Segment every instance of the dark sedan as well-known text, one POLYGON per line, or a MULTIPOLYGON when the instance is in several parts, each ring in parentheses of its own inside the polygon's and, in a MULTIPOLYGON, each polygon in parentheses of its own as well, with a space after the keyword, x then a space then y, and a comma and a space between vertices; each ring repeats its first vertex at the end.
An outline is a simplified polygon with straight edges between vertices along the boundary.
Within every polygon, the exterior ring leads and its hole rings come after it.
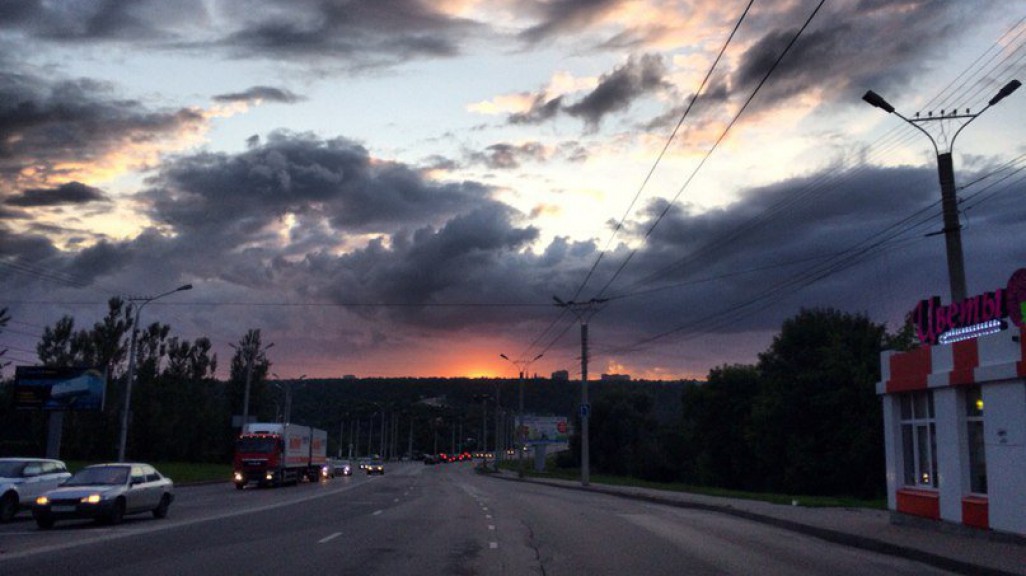
POLYGON ((43 529, 51 528, 58 519, 94 519, 113 524, 120 523, 125 515, 150 512, 157 518, 166 517, 170 505, 174 498, 172 481, 158 472, 152 465, 139 463, 119 463, 89 466, 76 473, 58 488, 47 492, 36 499, 33 509, 33 515, 39 527, 43 529))

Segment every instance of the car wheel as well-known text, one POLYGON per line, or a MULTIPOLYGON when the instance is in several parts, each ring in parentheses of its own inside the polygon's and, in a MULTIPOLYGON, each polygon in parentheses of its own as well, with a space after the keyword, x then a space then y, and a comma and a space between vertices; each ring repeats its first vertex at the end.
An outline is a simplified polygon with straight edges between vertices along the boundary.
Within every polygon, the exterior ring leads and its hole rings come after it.
POLYGON ((170 504, 170 498, 166 493, 162 497, 158 507, 153 510, 152 513, 155 518, 166 518, 167 516, 170 504))
POLYGON ((122 522, 125 512, 125 503, 124 499, 119 498, 114 504, 107 518, 107 524, 116 525, 122 522))
POLYGON ((12 492, 7 492, 0 500, 0 522, 8 522, 14 517, 18 510, 18 499, 16 494, 12 492))
POLYGON ((54 525, 55 521, 54 517, 48 514, 38 514, 34 516, 38 527, 45 530, 51 529, 54 525))

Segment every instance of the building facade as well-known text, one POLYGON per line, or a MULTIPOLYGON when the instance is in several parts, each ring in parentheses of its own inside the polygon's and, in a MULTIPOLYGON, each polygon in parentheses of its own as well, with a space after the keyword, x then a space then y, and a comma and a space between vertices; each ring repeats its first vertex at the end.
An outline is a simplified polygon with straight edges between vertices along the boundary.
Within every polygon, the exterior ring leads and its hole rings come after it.
MULTIPOLYGON (((891 511, 978 528, 1026 536, 1026 330, 1022 325, 1022 304, 1008 300, 1015 325, 999 319, 995 332, 975 337, 971 333, 973 324, 958 326, 950 309, 942 323, 949 333, 969 331, 969 339, 923 346, 907 352, 884 351, 881 360, 882 378, 876 389, 883 402, 888 500, 891 511)), ((936 341, 935 335, 946 330, 918 330, 921 341, 936 341)), ((1002 313, 1006 312, 1002 295, 1002 313)))

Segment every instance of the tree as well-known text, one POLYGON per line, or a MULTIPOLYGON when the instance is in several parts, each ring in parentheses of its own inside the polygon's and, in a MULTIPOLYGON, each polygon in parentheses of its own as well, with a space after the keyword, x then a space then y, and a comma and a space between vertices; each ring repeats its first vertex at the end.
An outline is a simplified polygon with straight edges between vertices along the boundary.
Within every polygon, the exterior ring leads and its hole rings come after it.
POLYGON ((690 465, 685 473, 684 480, 704 485, 751 490, 760 487, 760 479, 752 474, 754 455, 749 441, 753 400, 759 392, 761 379, 757 367, 749 365, 732 365, 711 369, 706 383, 686 388, 682 393, 683 449, 690 465))
POLYGON ((261 342, 261 333, 259 329, 250 329, 234 347, 235 353, 232 358, 230 369, 229 392, 228 396, 233 413, 242 414, 247 377, 250 379, 249 413, 264 421, 273 419, 274 415, 273 401, 269 396, 266 383, 270 370, 271 364, 266 354, 266 349, 261 342), (252 359, 252 366, 248 365, 252 359), (247 376, 248 370, 252 372, 247 376))
MULTIPOLYGON (((7 308, 0 308, 0 333, 2 333, 4 327, 5 328, 10 319, 7 308)), ((9 351, 5 348, 0 350, 0 380, 2 380, 3 374, 3 368, 10 362, 5 362, 2 357, 9 351)))
POLYGON ((874 387, 879 377, 879 354, 886 334, 885 328, 860 315, 854 315, 831 309, 804 310, 786 322, 768 350, 759 356, 758 370, 763 381, 753 403, 750 438, 756 457, 754 469, 770 490, 798 493, 845 495, 873 497, 883 493, 884 471, 881 406, 874 387))
POLYGON ((666 454, 658 445, 659 427, 652 415, 652 398, 642 390, 617 387, 597 397, 593 405, 590 444, 596 470, 613 474, 645 477, 655 474, 666 454))

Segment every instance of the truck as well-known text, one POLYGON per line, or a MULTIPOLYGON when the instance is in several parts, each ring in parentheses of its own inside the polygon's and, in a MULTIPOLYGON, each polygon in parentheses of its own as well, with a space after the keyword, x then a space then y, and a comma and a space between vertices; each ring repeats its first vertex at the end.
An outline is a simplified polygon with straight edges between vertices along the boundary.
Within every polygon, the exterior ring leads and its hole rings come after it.
POLYGON ((292 423, 249 423, 244 425, 236 444, 233 461, 233 480, 237 489, 243 489, 247 484, 254 483, 260 486, 275 486, 298 483, 303 477, 311 481, 327 476, 327 431, 292 423))

